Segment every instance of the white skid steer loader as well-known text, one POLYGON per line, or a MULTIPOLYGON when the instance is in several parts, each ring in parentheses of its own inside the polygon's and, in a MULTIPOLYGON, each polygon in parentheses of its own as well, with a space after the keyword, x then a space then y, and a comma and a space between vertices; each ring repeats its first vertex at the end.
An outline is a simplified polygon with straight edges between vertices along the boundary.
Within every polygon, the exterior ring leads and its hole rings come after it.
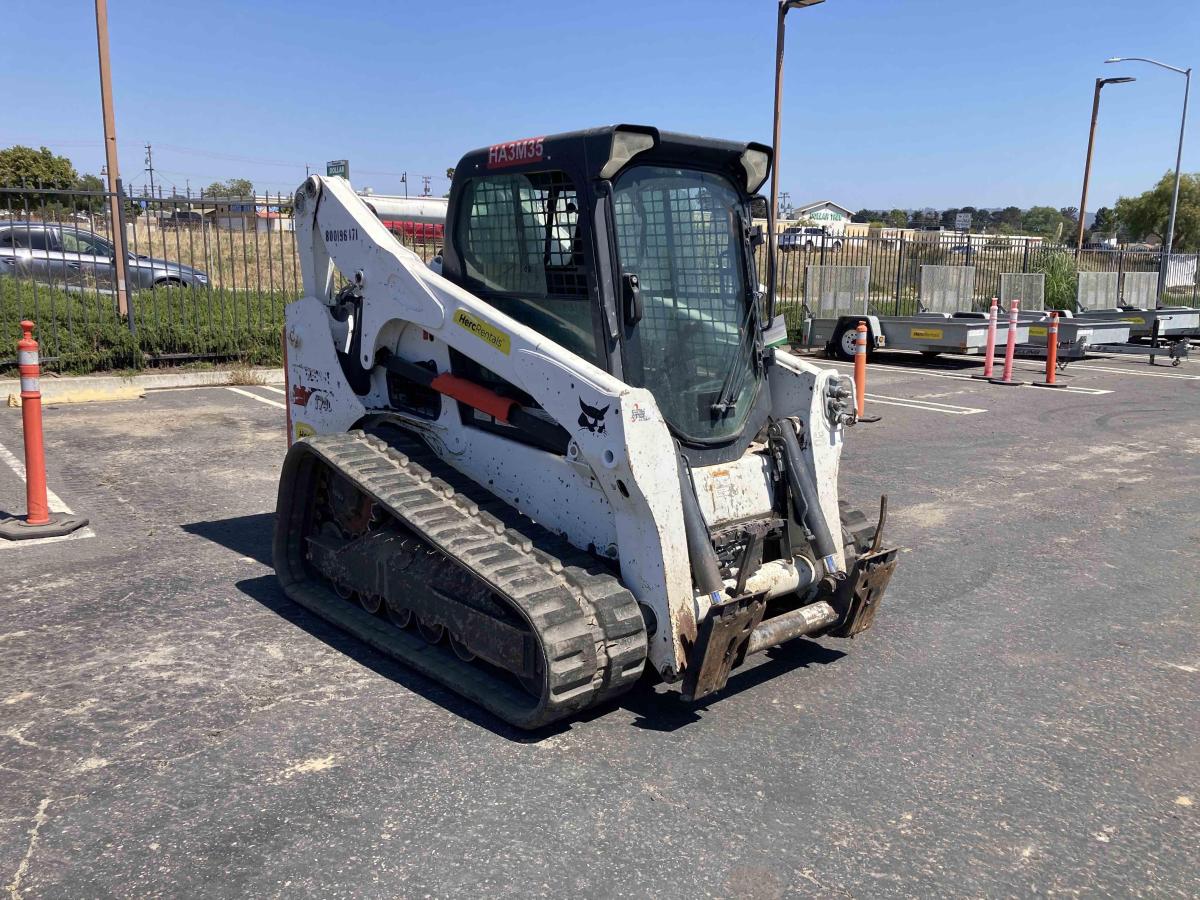
POLYGON ((771 347, 753 256, 762 231, 750 225, 750 200, 770 171, 770 148, 623 125, 499 144, 467 154, 454 171, 442 259, 429 266, 399 243, 342 178, 310 177, 296 193, 295 218, 306 295, 286 308, 285 343, 290 447, 281 477, 273 558, 283 589, 297 602, 520 727, 531 728, 574 714, 630 688, 645 672, 678 683, 685 702, 717 692, 747 656, 803 635, 851 636, 870 626, 896 563, 896 550, 881 548, 885 501, 876 526, 838 502, 838 465, 846 428, 855 422, 850 380, 771 347))

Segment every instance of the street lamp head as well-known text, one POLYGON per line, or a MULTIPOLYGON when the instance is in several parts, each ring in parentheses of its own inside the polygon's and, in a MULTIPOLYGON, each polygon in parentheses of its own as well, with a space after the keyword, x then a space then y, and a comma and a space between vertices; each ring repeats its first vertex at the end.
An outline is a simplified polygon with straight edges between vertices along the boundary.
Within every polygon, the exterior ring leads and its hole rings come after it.
POLYGON ((782 0, 781 7, 784 11, 796 8, 802 8, 817 5, 825 0, 782 0))
POLYGON ((1115 63, 1124 61, 1123 58, 1117 57, 1113 57, 1105 60, 1104 63, 1115 63))
POLYGON ((1097 79, 1101 85, 1127 83, 1136 81, 1136 78, 1127 76, 1125 77, 1121 77, 1102 79, 1097 79))

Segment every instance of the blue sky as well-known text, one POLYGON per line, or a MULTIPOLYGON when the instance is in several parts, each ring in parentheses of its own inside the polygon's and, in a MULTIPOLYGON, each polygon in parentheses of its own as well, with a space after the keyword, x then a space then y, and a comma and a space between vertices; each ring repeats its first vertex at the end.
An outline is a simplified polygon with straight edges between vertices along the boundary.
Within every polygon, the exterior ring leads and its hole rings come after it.
MULTIPOLYGON (((432 174, 435 193, 446 191, 445 171, 468 149, 506 139, 621 121, 728 138, 770 140, 775 6, 771 0, 441 2, 266 0, 110 0, 110 28, 122 171, 128 184, 144 181, 142 144, 152 142, 156 167, 167 185, 199 187, 219 178, 247 177, 266 190, 295 188, 307 163, 322 171, 326 159, 350 158, 353 183, 385 192, 401 191, 398 172, 410 172, 410 192, 420 193, 420 174, 432 174)), ((1137 83, 1105 88, 1089 208, 1144 190, 1173 165, 1184 79, 1143 64, 1102 65, 1108 56, 1149 56, 1183 67, 1200 63, 1200 2, 1194 0, 1005 0, 831 0, 789 15, 782 185, 794 201, 827 197, 850 207, 1077 205, 1093 83, 1096 75, 1135 75, 1137 83)), ((92 3, 81 0, 5 0, 0 82, 5 85, 0 144, 44 144, 71 157, 81 171, 99 172, 103 154, 92 3)), ((1200 172, 1200 98, 1194 98, 1184 169, 1200 172)))

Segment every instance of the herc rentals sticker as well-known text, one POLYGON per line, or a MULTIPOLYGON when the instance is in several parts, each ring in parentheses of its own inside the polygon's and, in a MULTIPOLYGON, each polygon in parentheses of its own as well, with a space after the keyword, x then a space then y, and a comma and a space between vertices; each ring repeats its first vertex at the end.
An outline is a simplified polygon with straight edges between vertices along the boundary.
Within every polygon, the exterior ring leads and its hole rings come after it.
POLYGON ((510 353, 510 338, 508 334, 473 315, 461 309, 454 314, 453 321, 458 325, 506 355, 510 353))
POLYGON ((943 339, 943 329, 921 328, 912 328, 910 331, 910 337, 914 339, 943 339))
POLYGON ((518 165, 541 161, 543 157, 543 137, 536 137, 489 146, 487 168, 492 169, 518 165))
POLYGON ((1048 332, 1047 328, 1043 326, 1030 326, 1029 331, 1029 335, 1037 337, 1046 337, 1048 332))

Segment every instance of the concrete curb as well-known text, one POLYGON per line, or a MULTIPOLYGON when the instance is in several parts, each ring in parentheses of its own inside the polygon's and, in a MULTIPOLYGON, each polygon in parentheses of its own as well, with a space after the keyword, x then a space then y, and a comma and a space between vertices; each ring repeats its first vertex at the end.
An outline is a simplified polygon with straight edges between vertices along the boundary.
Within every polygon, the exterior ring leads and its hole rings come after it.
MULTIPOLYGON (((235 376, 239 383, 246 382, 246 375, 253 375, 257 383, 279 385, 284 383, 283 368, 257 368, 249 370, 222 370, 151 373, 127 377, 117 376, 87 376, 54 378, 43 375, 40 380, 43 404, 60 404, 125 400, 141 398, 147 391, 176 388, 231 385, 235 376)), ((13 408, 21 405, 19 379, 0 380, 0 396, 7 396, 7 405, 13 408)))

